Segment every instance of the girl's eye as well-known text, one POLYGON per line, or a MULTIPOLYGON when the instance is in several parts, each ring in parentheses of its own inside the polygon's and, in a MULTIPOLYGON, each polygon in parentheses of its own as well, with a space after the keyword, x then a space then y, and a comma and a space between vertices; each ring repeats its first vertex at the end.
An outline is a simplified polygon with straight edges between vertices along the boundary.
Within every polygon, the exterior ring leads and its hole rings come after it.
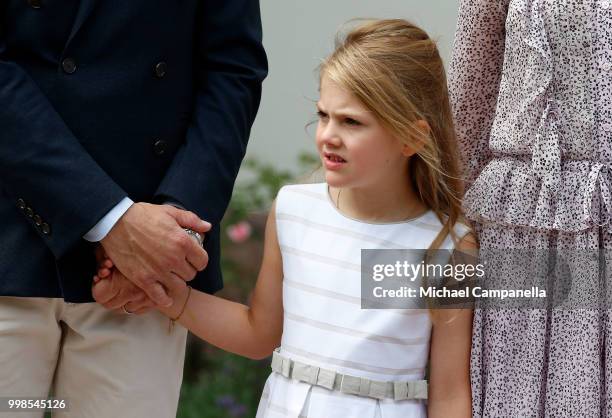
POLYGON ((356 126, 361 124, 360 122, 351 118, 346 118, 345 121, 347 124, 356 126))
POLYGON ((328 115, 322 111, 319 110, 317 113, 317 114, 320 119, 324 119, 328 117, 328 115))

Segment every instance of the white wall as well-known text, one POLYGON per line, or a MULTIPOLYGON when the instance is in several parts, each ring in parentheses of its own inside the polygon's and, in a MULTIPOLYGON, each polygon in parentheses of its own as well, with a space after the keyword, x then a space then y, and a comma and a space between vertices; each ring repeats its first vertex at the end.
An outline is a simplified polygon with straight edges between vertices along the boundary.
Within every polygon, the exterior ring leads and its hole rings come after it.
POLYGON ((273 163, 279 168, 288 169, 294 167, 297 154, 304 150, 314 152, 314 126, 306 132, 304 127, 315 115, 314 105, 318 97, 315 69, 322 59, 332 51, 335 34, 343 23, 355 17, 382 18, 402 18, 410 20, 424 28, 435 39, 439 40, 439 47, 444 58, 448 63, 457 16, 458 0, 288 0, 260 0, 264 34, 264 44, 268 55, 270 71, 264 84, 261 106, 252 131, 247 156, 273 163))

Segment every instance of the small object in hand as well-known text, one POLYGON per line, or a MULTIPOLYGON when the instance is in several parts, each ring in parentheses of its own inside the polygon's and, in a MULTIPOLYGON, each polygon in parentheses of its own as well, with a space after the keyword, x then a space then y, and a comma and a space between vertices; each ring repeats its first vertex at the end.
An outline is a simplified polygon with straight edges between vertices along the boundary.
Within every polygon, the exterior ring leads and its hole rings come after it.
POLYGON ((133 312, 131 312, 128 310, 127 309, 125 305, 123 305, 122 308, 125 313, 129 315, 133 314, 133 312))
POLYGON ((188 235, 195 239, 198 244, 203 247, 203 240, 204 240, 203 236, 199 233, 188 228, 184 228, 188 235))

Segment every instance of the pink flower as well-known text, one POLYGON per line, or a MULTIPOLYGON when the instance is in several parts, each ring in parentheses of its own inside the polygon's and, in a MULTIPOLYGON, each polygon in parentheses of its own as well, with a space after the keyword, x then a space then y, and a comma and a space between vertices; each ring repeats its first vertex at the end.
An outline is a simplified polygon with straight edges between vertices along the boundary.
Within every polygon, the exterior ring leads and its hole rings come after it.
POLYGON ((247 240, 251 235, 252 229, 250 224, 246 221, 242 221, 238 223, 231 225, 227 227, 226 232, 230 240, 235 243, 241 243, 247 240))

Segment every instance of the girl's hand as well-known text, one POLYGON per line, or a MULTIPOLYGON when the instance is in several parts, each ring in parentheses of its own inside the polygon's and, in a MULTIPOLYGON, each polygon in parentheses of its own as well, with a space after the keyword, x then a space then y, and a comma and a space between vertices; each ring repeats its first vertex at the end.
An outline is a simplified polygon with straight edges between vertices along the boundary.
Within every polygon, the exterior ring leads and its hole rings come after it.
POLYGON ((93 279, 94 282, 92 290, 92 294, 95 300, 109 310, 116 310, 118 313, 125 314, 124 308, 127 312, 137 314, 143 314, 150 311, 155 305, 148 297, 145 292, 130 281, 115 267, 113 262, 105 254, 101 246, 96 249, 96 259, 98 263, 98 270, 93 279))
POLYGON ((108 256, 101 245, 98 245, 95 250, 95 256, 97 263, 98 268, 97 273, 94 277, 94 283, 98 283, 100 279, 102 279, 110 276, 112 271, 114 268, 114 264, 112 260, 108 256))

